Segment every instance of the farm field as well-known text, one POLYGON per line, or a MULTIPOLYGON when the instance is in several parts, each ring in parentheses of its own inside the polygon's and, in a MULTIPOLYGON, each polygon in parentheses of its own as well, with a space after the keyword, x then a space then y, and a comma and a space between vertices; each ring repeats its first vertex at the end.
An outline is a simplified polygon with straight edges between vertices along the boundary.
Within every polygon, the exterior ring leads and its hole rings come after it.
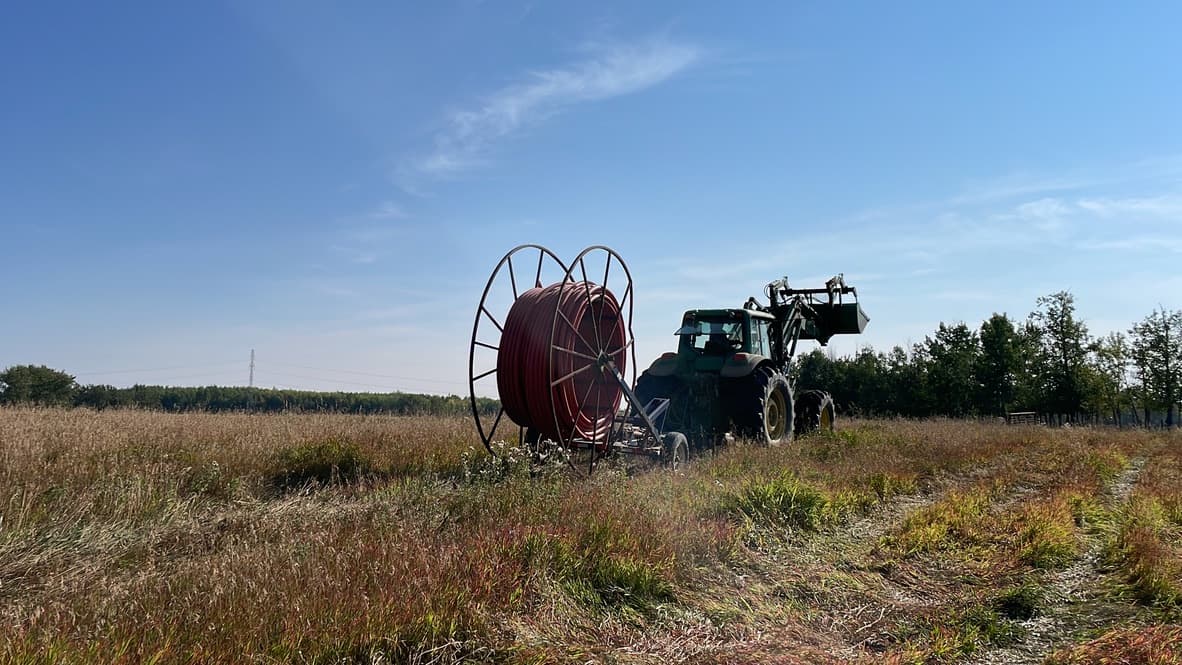
POLYGON ((573 478, 561 463, 533 471, 520 454, 504 465, 489 459, 467 419, 330 415, 167 414, 146 412, 6 408, 0 419, 0 662, 189 663, 254 662, 739 663, 893 662, 1038 663, 1182 663, 1182 433, 1104 429, 1048 429, 953 421, 860 421, 776 449, 736 445, 671 472, 637 461, 607 464, 588 479, 573 478))

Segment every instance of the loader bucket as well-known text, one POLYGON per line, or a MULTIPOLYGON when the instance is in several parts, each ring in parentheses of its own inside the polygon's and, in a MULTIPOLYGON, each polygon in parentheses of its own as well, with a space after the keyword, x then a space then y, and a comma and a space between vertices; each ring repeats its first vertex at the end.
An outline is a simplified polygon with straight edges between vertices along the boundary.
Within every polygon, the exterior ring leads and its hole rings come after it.
POLYGON ((814 340, 824 344, 835 334, 861 334, 870 320, 857 301, 844 303, 816 303, 811 306, 818 312, 818 319, 806 321, 799 339, 814 340))

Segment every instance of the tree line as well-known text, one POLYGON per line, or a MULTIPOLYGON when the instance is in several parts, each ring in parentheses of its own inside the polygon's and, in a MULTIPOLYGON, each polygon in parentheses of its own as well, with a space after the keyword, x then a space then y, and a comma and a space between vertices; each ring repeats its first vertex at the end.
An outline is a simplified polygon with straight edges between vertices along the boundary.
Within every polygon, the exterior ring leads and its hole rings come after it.
POLYGON ((916 417, 941 416, 999 416, 1028 410, 1066 421, 1121 422, 1131 417, 1148 424, 1151 413, 1165 413, 1167 426, 1177 424, 1177 405, 1182 396, 1182 311, 1156 310, 1124 332, 1092 337, 1085 322, 1077 316, 1073 294, 1063 291, 1038 298, 1036 308, 1023 322, 995 313, 975 329, 964 323, 940 324, 933 334, 908 349, 898 345, 885 354, 867 346, 851 357, 832 358, 819 349, 798 357, 793 364, 794 378, 804 387, 821 387, 831 392, 840 410, 867 415, 916 417))
MULTIPOLYGON (((412 415, 468 415, 471 407, 468 398, 396 392, 381 393, 325 392, 224 386, 180 387, 138 385, 123 389, 108 385, 78 385, 73 375, 44 366, 22 365, 8 368, 0 373, 0 404, 26 404, 98 408, 140 408, 165 411, 254 412, 323 412, 412 415)), ((478 397, 477 406, 484 413, 495 414, 500 404, 495 400, 478 397)))
MULTIPOLYGON (((870 416, 931 417, 1001 416, 1015 412, 1031 411, 1065 420, 1122 422, 1133 416, 1148 424, 1151 412, 1166 413, 1166 425, 1177 425, 1177 405, 1182 396, 1182 311, 1156 310, 1124 332, 1092 337, 1085 322, 1077 316, 1073 294, 1063 291, 1036 299, 1036 309, 1020 322, 997 312, 975 329, 964 323, 944 324, 909 349, 897 345, 885 354, 867 346, 850 357, 831 357, 819 349, 797 357, 791 370, 798 386, 823 388, 831 392, 840 411, 870 416)), ((43 366, 19 365, 0 372, 0 404, 72 405, 94 408, 131 407, 170 411, 330 412, 450 415, 470 413, 468 398, 404 393, 323 392, 216 386, 197 387, 78 385, 71 374, 43 366)), ((500 404, 494 399, 480 398, 477 407, 484 413, 495 414, 500 404)))

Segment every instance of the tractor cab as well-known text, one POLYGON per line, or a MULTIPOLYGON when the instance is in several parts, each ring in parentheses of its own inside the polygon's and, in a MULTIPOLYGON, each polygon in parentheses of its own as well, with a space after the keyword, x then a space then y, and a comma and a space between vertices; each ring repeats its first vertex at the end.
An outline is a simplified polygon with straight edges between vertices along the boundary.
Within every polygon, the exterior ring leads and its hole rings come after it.
POLYGON ((737 353, 743 353, 770 356, 770 328, 773 318, 770 314, 750 309, 720 309, 716 310, 691 310, 684 313, 682 325, 675 333, 680 339, 677 357, 696 371, 718 372, 726 359, 737 353))

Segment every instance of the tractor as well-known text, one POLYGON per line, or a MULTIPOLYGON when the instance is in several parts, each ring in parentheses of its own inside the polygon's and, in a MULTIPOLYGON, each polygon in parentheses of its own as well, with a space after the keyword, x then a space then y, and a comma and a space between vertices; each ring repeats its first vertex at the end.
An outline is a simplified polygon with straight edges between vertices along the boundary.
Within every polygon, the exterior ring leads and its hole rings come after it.
POLYGON ((486 284, 477 307, 469 349, 469 395, 477 432, 489 453, 500 457, 498 427, 517 425, 517 439, 537 461, 563 449, 573 468, 585 461, 588 473, 605 457, 622 454, 652 456, 673 467, 688 458, 691 449, 712 448, 733 437, 773 446, 810 431, 832 428, 835 414, 832 397, 822 390, 797 390, 788 373, 799 340, 813 340, 825 345, 834 334, 861 334, 869 319, 858 304, 856 291, 839 274, 817 289, 793 289, 785 278, 766 285, 766 305, 752 297, 738 309, 699 309, 686 311, 678 331, 678 351, 663 354, 638 376, 632 328, 634 290, 630 270, 617 252, 601 244, 586 248, 567 264, 543 245, 527 244, 514 247, 497 263, 486 284), (496 414, 482 411, 477 395, 495 392, 501 399, 496 414))
POLYGON ((789 368, 799 340, 813 340, 824 346, 834 334, 861 334, 869 320, 857 300, 856 288, 846 285, 842 274, 829 279, 823 288, 792 289, 785 277, 765 286, 766 305, 752 297, 739 309, 693 309, 684 313, 681 327, 674 333, 679 339, 677 351, 662 354, 639 377, 634 388, 638 403, 648 405, 667 399, 659 429, 684 433, 692 448, 714 447, 729 435, 768 445, 777 445, 808 432, 833 429, 835 409, 831 394, 819 389, 799 389, 791 383, 789 368))

